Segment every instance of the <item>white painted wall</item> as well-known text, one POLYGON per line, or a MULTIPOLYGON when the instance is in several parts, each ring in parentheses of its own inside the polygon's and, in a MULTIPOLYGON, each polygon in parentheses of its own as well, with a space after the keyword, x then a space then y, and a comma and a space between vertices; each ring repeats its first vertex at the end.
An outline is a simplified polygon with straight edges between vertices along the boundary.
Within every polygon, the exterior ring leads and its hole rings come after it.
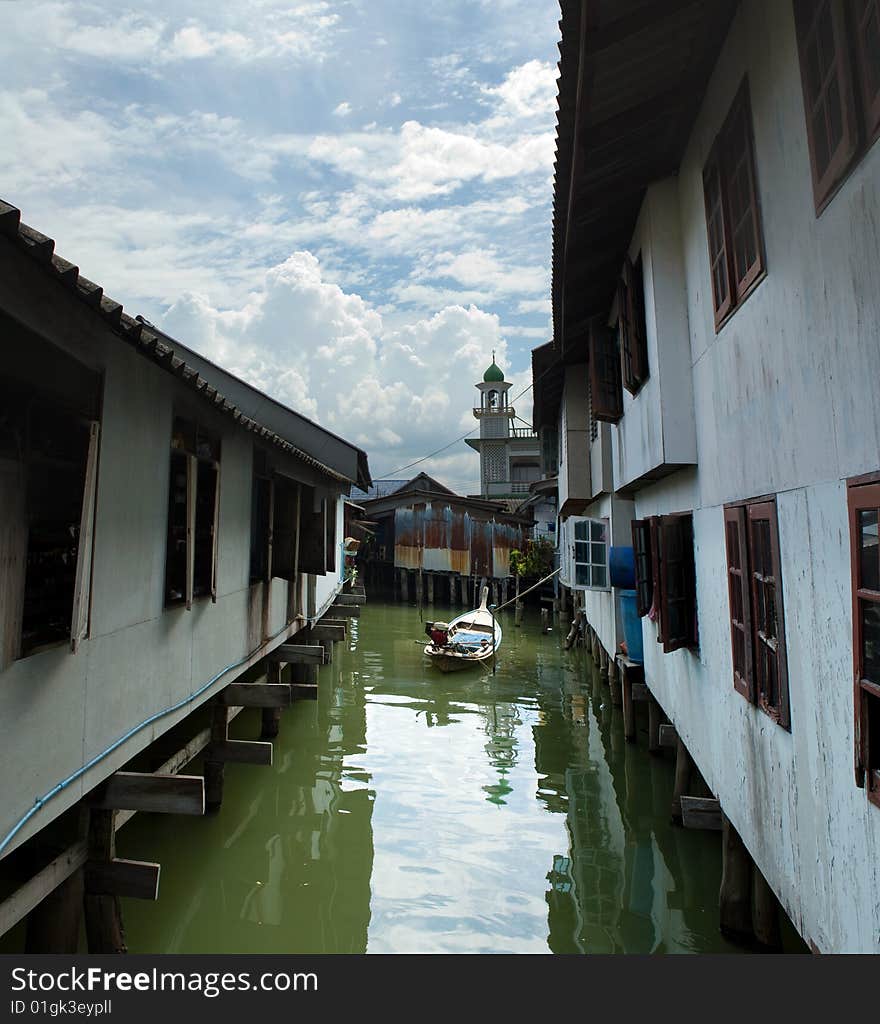
MULTIPOLYGON (((249 547, 253 436, 197 398, 184 384, 113 335, 96 316, 28 260, 3 263, 0 301, 13 315, 105 375, 92 586, 91 633, 75 655, 64 644, 18 660, 0 674, 0 840, 41 796, 150 716, 183 700, 227 667, 243 659, 260 644, 261 586, 249 586, 249 547), (218 598, 197 599, 192 609, 163 607, 171 423, 174 412, 196 415, 221 436, 218 598)), ((236 676, 234 669, 197 699, 138 732, 78 780, 68 785, 29 821, 3 853, 8 853, 236 676)), ((287 582, 272 580, 271 631, 286 635, 287 582)), ((312 484, 317 479, 302 463, 287 459, 283 468, 312 484)), ((0 342, 10 345, 22 343, 17 334, 0 342)), ((327 579, 322 588, 338 585, 337 579, 327 579)))
MULTIPOLYGON (((693 510, 701 649, 664 655, 646 618, 643 622, 647 682, 673 721, 714 792, 802 935, 824 951, 880 951, 880 810, 870 805, 853 779, 852 626, 845 478, 880 468, 880 304, 880 146, 870 150, 819 219, 814 212, 806 128, 791 4, 744 0, 735 16, 683 160, 677 186, 699 470, 685 470, 636 493, 637 516, 693 510), (790 734, 733 691, 722 504, 767 493, 777 494, 792 725, 790 734), (716 335, 713 318, 701 171, 707 155, 745 72, 749 80, 768 276, 716 335)), ((657 458, 657 412, 644 419, 635 407, 630 401, 616 438, 616 485, 636 476, 636 466, 657 458)), ((667 341, 656 331, 661 319, 657 302, 649 316, 649 358, 676 344, 682 318, 673 302, 667 341)), ((667 215, 673 183, 662 183, 662 206, 667 215)), ((659 412, 664 437, 670 408, 659 412)), ((652 230, 651 247, 663 242, 652 230)))

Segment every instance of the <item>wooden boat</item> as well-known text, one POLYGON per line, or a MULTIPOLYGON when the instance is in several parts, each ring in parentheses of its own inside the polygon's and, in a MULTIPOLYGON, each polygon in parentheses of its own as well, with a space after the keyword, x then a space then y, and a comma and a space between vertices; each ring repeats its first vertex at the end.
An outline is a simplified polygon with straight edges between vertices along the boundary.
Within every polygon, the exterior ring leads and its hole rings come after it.
POLYGON ((491 660, 501 645, 502 633, 500 625, 487 607, 489 589, 485 585, 482 590, 480 607, 457 617, 449 623, 429 623, 426 629, 432 640, 424 648, 425 655, 443 672, 454 671, 491 660))

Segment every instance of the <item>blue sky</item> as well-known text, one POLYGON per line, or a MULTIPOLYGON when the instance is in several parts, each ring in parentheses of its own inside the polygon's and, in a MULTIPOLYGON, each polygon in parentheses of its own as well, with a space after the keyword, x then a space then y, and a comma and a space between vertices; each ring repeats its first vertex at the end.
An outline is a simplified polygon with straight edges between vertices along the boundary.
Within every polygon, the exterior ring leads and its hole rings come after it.
MULTIPOLYGON (((77 3, 0 0, 0 196, 22 209, 23 220, 56 239, 57 250, 126 306, 367 450, 374 476, 385 475, 473 428, 474 387, 495 348, 516 394, 529 384, 529 350, 549 338, 549 264, 558 8, 554 0, 240 0, 161 0, 133 6, 111 0, 77 3)), ((462 443, 421 466, 452 486, 473 492, 478 487, 478 456, 462 443)), ((517 413, 529 419, 530 393, 517 402, 517 413)))

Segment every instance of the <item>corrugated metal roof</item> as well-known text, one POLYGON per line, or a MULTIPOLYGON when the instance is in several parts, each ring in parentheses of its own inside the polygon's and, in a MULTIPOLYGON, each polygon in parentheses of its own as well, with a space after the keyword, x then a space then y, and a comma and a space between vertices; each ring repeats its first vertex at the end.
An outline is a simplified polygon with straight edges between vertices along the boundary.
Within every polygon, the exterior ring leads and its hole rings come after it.
MULTIPOLYGON (((246 415, 195 369, 177 355, 174 347, 143 323, 125 313, 122 304, 104 295, 102 287, 80 275, 78 267, 54 253, 54 240, 22 223, 19 209, 0 199, 0 235, 7 237, 81 301, 95 311, 118 337, 132 345, 138 352, 181 380, 215 408, 231 417, 237 424, 263 441, 276 447, 324 475, 339 482, 354 483, 353 479, 338 472, 312 456, 264 425, 246 415)), ((359 464, 358 483, 370 482, 364 454, 363 472, 359 464)))

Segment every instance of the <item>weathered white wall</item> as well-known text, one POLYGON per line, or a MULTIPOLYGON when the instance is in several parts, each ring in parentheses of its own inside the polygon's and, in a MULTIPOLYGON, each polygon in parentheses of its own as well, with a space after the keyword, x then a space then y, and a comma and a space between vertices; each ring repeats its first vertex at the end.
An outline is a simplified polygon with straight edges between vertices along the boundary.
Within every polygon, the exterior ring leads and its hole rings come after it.
POLYGON ((649 377, 635 396, 623 389, 623 416, 616 430, 611 431, 615 489, 622 489, 660 466, 694 464, 697 458, 686 285, 679 215, 678 180, 674 178, 653 184, 647 191, 629 250, 633 262, 642 254, 644 278, 646 333, 649 369, 649 377))
MULTIPOLYGON (((105 376, 97 499, 90 636, 75 655, 63 644, 18 660, 0 674, 0 840, 33 802, 148 717, 185 698, 225 668, 245 658, 260 642, 261 586, 249 586, 249 546, 253 439, 228 417, 215 412, 184 385, 113 335, 92 313, 28 261, 15 260, 3 265, 0 299, 4 308, 105 376), (221 435, 218 598, 197 598, 192 609, 163 607, 171 428, 173 412, 196 415, 221 435)), ((146 727, 49 802, 3 851, 7 854, 237 675, 232 671, 196 701, 146 727)), ((272 580, 271 632, 286 631, 287 583, 272 580)), ((285 468, 299 476, 302 464, 289 460, 285 468)), ((0 342, 10 345, 23 343, 17 334, 0 342)), ((310 470, 303 468, 305 482, 314 482, 310 470)))
MULTIPOLYGON (((680 170, 678 184, 699 471, 684 471, 636 493, 637 516, 693 509, 700 634, 700 652, 661 653, 653 625, 643 618, 646 678, 801 934, 824 951, 880 951, 879 865, 880 813, 854 784, 850 564, 845 478, 880 468, 880 304, 880 147, 873 147, 820 217, 815 217, 802 94, 791 4, 746 0, 740 6, 713 75, 680 170), (776 492, 777 496, 792 727, 789 734, 733 690, 722 503, 776 492), (767 276, 717 335, 714 328, 701 171, 710 147, 745 73, 749 76, 767 276)), ((628 452, 631 427, 623 423, 628 452)))

